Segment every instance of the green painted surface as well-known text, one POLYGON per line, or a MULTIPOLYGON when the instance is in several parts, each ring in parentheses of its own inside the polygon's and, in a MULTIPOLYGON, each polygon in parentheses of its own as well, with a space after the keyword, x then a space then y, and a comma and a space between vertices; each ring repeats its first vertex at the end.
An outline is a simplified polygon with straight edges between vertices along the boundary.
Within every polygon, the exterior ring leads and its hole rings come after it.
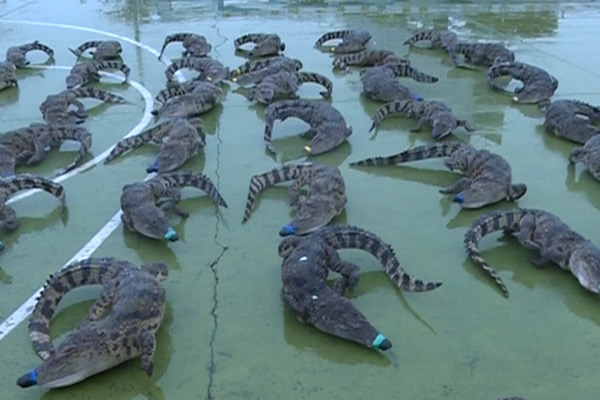
MULTIPOLYGON (((39 363, 28 341, 25 322, 0 342, 2 399, 206 399, 209 386, 214 399, 242 399, 490 399, 519 394, 531 400, 592 399, 600 390, 596 372, 599 350, 596 334, 600 321, 598 298, 584 291, 573 277, 553 266, 539 271, 528 262, 530 255, 515 240, 497 241, 498 235, 483 240, 481 249, 509 287, 511 299, 504 299, 488 277, 467 260, 462 245, 463 234, 476 216, 509 203, 473 212, 462 211, 436 191, 457 179, 437 160, 381 169, 349 169, 348 162, 371 156, 388 154, 431 141, 429 134, 407 132, 417 121, 392 117, 383 123, 374 140, 367 131, 377 104, 363 99, 357 72, 348 76, 332 73, 329 55, 316 51, 311 45, 326 30, 361 27, 372 32, 374 45, 407 54, 401 43, 417 29, 448 26, 465 38, 505 41, 521 61, 535 63, 548 70, 561 81, 555 98, 576 98, 600 104, 599 56, 594 41, 600 33, 600 9, 595 3, 505 2, 501 5, 448 2, 417 2, 394 6, 328 5, 303 2, 250 5, 225 1, 221 8, 214 2, 118 1, 57 2, 0 0, 0 51, 13 44, 39 39, 56 49, 56 65, 70 66, 75 60, 66 48, 103 35, 72 29, 26 25, 5 19, 71 24, 108 31, 131 38, 159 50, 165 35, 179 31, 194 31, 206 35, 215 48, 211 54, 233 68, 245 60, 234 56, 232 39, 249 31, 278 31, 287 45, 287 55, 303 59, 305 69, 331 76, 334 84, 333 102, 355 129, 348 145, 314 159, 339 165, 347 183, 348 207, 339 220, 370 229, 392 244, 406 270, 420 278, 445 282, 441 289, 425 294, 399 293, 372 258, 355 250, 343 252, 344 258, 362 266, 363 275, 351 299, 394 343, 393 354, 381 354, 326 335, 299 323, 282 303, 277 231, 290 217, 285 188, 264 191, 247 225, 240 225, 250 176, 298 157, 304 141, 295 137, 305 126, 296 120, 275 124, 274 139, 282 157, 275 162, 264 150, 262 107, 251 105, 231 86, 221 107, 206 116, 207 146, 187 168, 201 170, 217 182, 229 206, 215 215, 215 207, 201 193, 187 189, 181 207, 190 211, 190 218, 176 224, 182 240, 168 244, 143 238, 118 227, 94 255, 111 255, 139 262, 162 259, 172 268, 165 285, 170 308, 158 336, 155 375, 147 379, 135 360, 69 388, 45 392, 38 388, 22 390, 15 385, 16 378, 39 363), (218 284, 210 267, 222 252, 222 244, 228 248, 215 266, 218 284), (211 311, 215 308, 217 317, 216 331, 211 311)), ((585 172, 568 166, 567 157, 574 145, 544 133, 536 106, 511 105, 509 98, 488 89, 482 72, 453 69, 447 54, 421 49, 410 51, 411 62, 422 71, 441 78, 433 86, 405 80, 405 84, 423 96, 448 102, 458 116, 470 120, 477 131, 470 137, 458 129, 457 137, 501 154, 512 163, 515 180, 530 186, 518 205, 549 210, 596 243, 600 243, 600 184, 585 172)), ((108 165, 101 164, 66 181, 69 215, 62 221, 55 199, 42 193, 15 204, 22 226, 14 233, 1 235, 7 246, 0 259, 4 280, 11 278, 13 283, 0 283, 0 319, 4 320, 54 271, 72 257, 117 211, 122 185, 142 178, 156 151, 150 148, 134 152, 108 165)), ((19 89, 0 93, 0 132, 41 120, 37 108, 46 95, 63 89, 65 70, 19 71, 19 89)), ((143 115, 144 103, 138 91, 106 81, 105 86, 128 98, 133 104, 97 108, 86 125, 94 134, 93 155, 98 155, 134 127, 143 115)), ((154 94, 164 86, 164 66, 149 52, 124 42, 124 59, 132 68, 132 77, 154 94)), ((52 327, 57 338, 78 324, 98 290, 81 289, 68 296, 52 327)), ((75 156, 76 146, 66 145, 39 166, 20 169, 50 175, 75 156)), ((317 90, 309 84, 299 92, 303 97, 318 98, 317 90)), ((180 49, 176 43, 167 48, 167 56, 177 57, 180 49)), ((42 55, 32 54, 32 61, 42 61, 42 55)))

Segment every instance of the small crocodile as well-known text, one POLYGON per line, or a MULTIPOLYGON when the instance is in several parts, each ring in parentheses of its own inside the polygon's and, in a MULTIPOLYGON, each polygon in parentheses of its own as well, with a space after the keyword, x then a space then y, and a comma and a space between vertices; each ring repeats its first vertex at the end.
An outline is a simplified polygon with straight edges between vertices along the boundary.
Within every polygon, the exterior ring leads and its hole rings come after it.
POLYGON ((184 117, 163 122, 139 134, 124 139, 118 142, 105 160, 106 163, 115 159, 121 155, 148 143, 153 143, 160 146, 159 154, 156 159, 146 170, 147 173, 156 172, 160 174, 173 171, 181 166, 189 159, 196 154, 199 148, 205 146, 205 134, 202 127, 202 120, 198 118, 185 119, 184 117))
POLYGON ((227 204, 221 196, 211 180, 206 176, 200 173, 185 171, 177 171, 159 175, 146 181, 124 185, 121 197, 122 220, 125 226, 130 230, 151 238, 176 241, 180 238, 166 216, 166 211, 173 211, 182 218, 186 218, 190 215, 177 207, 181 194, 177 188, 188 187, 195 187, 206 192, 215 203, 227 208, 227 204))
POLYGON ((416 33, 402 44, 406 45, 413 46, 417 43, 422 41, 426 41, 430 43, 429 48, 434 49, 442 49, 447 50, 454 44, 458 41, 458 37, 454 32, 447 30, 429 30, 416 33))
POLYGON ((264 59, 249 61, 243 64, 230 72, 228 79, 241 85, 254 84, 258 83, 267 76, 272 75, 281 71, 295 72, 303 68, 303 63, 299 60, 290 58, 283 56, 277 56, 264 59))
POLYGON ((184 49, 183 56, 200 57, 205 57, 212 49, 212 45, 207 40, 205 36, 192 33, 177 33, 166 36, 164 41, 158 58, 160 59, 164 53, 165 50, 168 45, 173 42, 181 42, 184 49))
POLYGON ((465 175, 454 185, 441 189, 441 193, 454 195, 452 199, 466 209, 475 209, 496 203, 503 200, 514 201, 523 196, 527 189, 526 185, 521 183, 517 184, 512 184, 512 173, 510 165, 503 157, 485 150, 478 150, 465 143, 448 141, 421 146, 387 157, 376 157, 350 163, 351 166, 378 166, 393 165, 401 163, 432 158, 445 157, 444 164, 450 170, 459 170, 465 175))
POLYGON ((375 130, 378 125, 389 115, 394 114, 400 114, 419 119, 417 126, 410 131, 415 132, 419 132, 428 122, 432 127, 432 136, 436 141, 447 136, 457 127, 462 126, 469 132, 473 130, 467 120, 458 120, 449 107, 444 103, 437 101, 398 100, 385 104, 377 109, 371 126, 369 132, 375 130))
POLYGON ((323 34, 315 43, 315 47, 322 47, 327 41, 341 39, 342 41, 336 46, 331 48, 331 51, 335 53, 350 53, 360 51, 365 49, 367 43, 372 37, 369 32, 361 30, 341 30, 337 31, 333 31, 323 34))
POLYGON ((461 67, 468 67, 468 64, 472 65, 489 67, 495 64, 504 62, 511 63, 515 62, 515 54, 500 43, 471 43, 459 42, 451 45, 447 48, 450 54, 454 65, 461 67), (459 61, 459 56, 462 55, 466 63, 459 61))
POLYGON ((348 125, 340 112, 330 104, 321 102, 315 102, 295 99, 297 100, 282 100, 272 103, 266 108, 265 113, 266 125, 264 135, 264 139, 267 149, 273 153, 277 153, 271 140, 273 125, 276 120, 284 120, 290 117, 299 118, 310 125, 310 129, 300 135, 304 138, 310 140, 310 144, 304 147, 304 153, 311 155, 316 155, 330 151, 342 144, 352 133, 352 127, 348 125))
POLYGON ((506 91, 513 94, 512 100, 517 103, 538 103, 550 99, 558 87, 559 82, 556 78, 543 69, 529 64, 518 62, 501 62, 491 66, 486 73, 486 77, 489 87, 494 90, 502 91, 506 91), (498 77, 507 75, 522 82, 523 86, 511 92, 498 86, 494 81, 498 77))
POLYGON ((6 61, 12 63, 15 67, 20 68, 24 67, 30 63, 26 58, 26 54, 31 51, 40 50, 47 54, 49 60, 53 59, 54 55, 54 51, 50 47, 43 44, 38 41, 33 41, 35 42, 27 43, 22 45, 9 47, 6 53, 6 61))
POLYGON ((12 87, 18 87, 18 83, 16 73, 16 66, 10 62, 4 61, 0 63, 0 91, 12 87))
POLYGON ((343 295, 347 287, 354 288, 359 281, 359 266, 340 260, 337 249, 360 249, 369 252, 383 265, 386 273, 392 282, 403 291, 420 292, 433 290, 441 286, 442 282, 426 282, 410 276, 400 265, 391 246, 376 235, 358 227, 342 225, 336 225, 323 228, 307 236, 292 236, 283 239, 278 247, 279 255, 284 259, 282 267, 283 293, 284 302, 293 309, 300 320, 308 323, 325 332, 348 340, 357 342, 367 347, 386 350, 392 347, 391 342, 368 322, 365 316, 356 309, 343 295), (333 290, 327 286, 326 281, 329 269, 340 273, 343 277, 336 281, 333 290))
POLYGON ((360 76, 365 96, 373 100, 383 102, 390 102, 395 100, 410 99, 422 100, 420 96, 412 93, 409 89, 398 82, 396 78, 401 77, 409 77, 418 82, 433 83, 437 82, 438 78, 426 74, 418 71, 406 63, 388 63, 383 65, 368 68, 360 72, 360 76))
POLYGON ((260 33, 250 33, 237 38, 234 41, 235 50, 241 50, 242 45, 249 43, 254 43, 255 45, 248 53, 248 57, 259 57, 277 55, 285 50, 285 46, 278 34, 260 33))
POLYGON ((332 90, 332 84, 331 80, 323 75, 311 72, 292 72, 282 71, 276 74, 267 76, 256 85, 250 88, 246 96, 250 101, 255 100, 263 104, 269 104, 276 100, 287 99, 295 99, 299 98, 296 94, 301 84, 306 83, 315 83, 322 86, 327 90, 319 92, 323 98, 331 98, 332 90))
POLYGON ((600 180, 600 131, 599 134, 592 137, 586 142, 582 148, 575 149, 570 153, 569 160, 572 163, 582 163, 595 179, 600 180))
POLYGON ((48 95, 39 108, 45 122, 51 124, 74 124, 84 122, 87 117, 85 107, 79 98, 92 98, 109 103, 116 104, 126 104, 127 100, 122 97, 103 90, 96 89, 91 87, 80 87, 75 89, 65 90, 56 94, 48 95), (69 110, 70 106, 75 106, 77 110, 69 110))
POLYGON ((344 181, 337 167, 315 163, 297 163, 295 164, 288 164, 265 173, 252 176, 249 187, 246 206, 242 223, 248 220, 257 197, 264 189, 282 182, 293 181, 289 189, 289 204, 298 207, 297 213, 293 220, 282 228, 279 233, 282 237, 293 234, 303 235, 313 232, 328 224, 332 219, 343 212, 347 201, 344 181), (304 186, 308 187, 306 195, 302 195, 301 192, 304 186))
POLYGON ((568 140, 581 144, 587 143, 590 138, 596 135, 600 134, 600 127, 592 125, 600 123, 600 108, 578 100, 558 100, 553 102, 547 101, 539 103, 538 107, 545 112, 545 116, 544 127, 547 132, 568 140))
MULTIPOLYGON (((85 128, 80 126, 37 123, 33 123, 26 127, 20 128, 6 132, 0 135, 0 147, 11 150, 1 155, 6 157, 12 154, 13 159, 12 163, 14 166, 25 165, 31 165, 39 162, 45 158, 49 149, 60 147, 62 142, 68 140, 76 141, 80 143, 80 150, 75 160, 62 170, 61 173, 67 172, 75 167, 83 158, 88 152, 92 143, 92 134, 85 128)), ((14 167, 13 170, 4 170, 0 171, 2 177, 14 175, 14 167)))
POLYGON ((44 286, 31 316, 29 326, 29 337, 37 354, 43 359, 42 364, 19 378, 16 383, 23 388, 38 385, 44 388, 54 388, 72 385, 133 358, 141 357, 142 367, 149 377, 153 374, 154 367, 153 358, 156 345, 155 335, 163 319, 166 306, 166 294, 160 284, 168 275, 168 268, 164 263, 159 262, 137 266, 127 261, 107 257, 86 259, 74 262, 50 277, 44 286), (87 318, 55 349, 50 336, 50 323, 59 303, 68 292, 78 287, 96 284, 103 285, 103 292, 90 309, 87 318))
POLYGON ((221 89, 213 83, 204 81, 196 81, 193 85, 187 84, 180 86, 169 88, 165 92, 160 92, 157 96, 158 101, 155 106, 160 106, 160 108, 152 110, 152 114, 157 115, 162 118, 187 118, 208 112, 221 102, 221 89), (166 99, 166 102, 161 106, 160 103, 166 99))
POLYGON ((209 57, 185 57, 183 58, 174 59, 167 69, 165 71, 165 75, 168 81, 174 80, 175 73, 181 69, 185 69, 186 68, 195 70, 199 72, 199 75, 197 79, 210 82, 214 84, 218 84, 229 76, 229 68, 226 67, 218 61, 209 57))
POLYGON ((99 73, 100 71, 109 70, 119 70, 124 74, 125 78, 123 84, 127 83, 131 70, 127 65, 120 61, 94 61, 77 63, 71 70, 69 75, 67 76, 66 81, 67 89, 72 89, 80 86, 84 86, 90 83, 99 81, 101 77, 99 73))
POLYGON ((350 72, 349 66, 371 67, 374 66, 389 63, 405 63, 410 64, 409 60, 400 58, 393 52, 389 50, 377 49, 368 49, 355 53, 348 54, 335 58, 332 62, 334 69, 340 69, 347 73, 350 72))
POLYGON ((538 251, 540 256, 529 259, 535 266, 540 267, 548 261, 555 262, 562 270, 570 270, 584 288, 595 293, 599 293, 600 277, 600 249, 591 242, 571 229, 557 216, 542 210, 532 209, 514 208, 495 211, 483 215, 475 221, 465 235, 464 242, 468 256, 491 276, 500 287, 505 297, 509 296, 508 289, 498 274, 485 260, 479 252, 478 245, 482 237, 492 232, 503 230, 505 234, 514 234, 518 240, 524 247, 538 251))
POLYGON ((88 49, 96 49, 92 52, 93 60, 100 61, 116 60, 120 58, 123 49, 120 42, 113 40, 94 40, 90 41, 87 41, 83 43, 74 50, 70 48, 69 49, 77 58, 81 57, 88 49))

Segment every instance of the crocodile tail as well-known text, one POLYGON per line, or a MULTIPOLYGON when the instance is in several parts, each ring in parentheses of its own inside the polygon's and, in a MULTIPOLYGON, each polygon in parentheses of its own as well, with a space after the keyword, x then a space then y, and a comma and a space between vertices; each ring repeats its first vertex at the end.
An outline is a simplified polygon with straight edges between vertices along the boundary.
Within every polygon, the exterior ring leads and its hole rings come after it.
POLYGON ((160 51, 158 58, 160 59, 164 53, 165 50, 168 45, 173 42, 182 42, 186 40, 188 38, 194 34, 188 33, 176 33, 166 36, 160 51))
POLYGON ((123 104, 128 103, 126 99, 118 95, 106 91, 87 86, 74 89, 70 89, 70 92, 74 94, 78 98, 92 98, 100 100, 108 103, 119 104, 123 104))
POLYGON ((449 142, 434 143, 416 147, 394 155, 385 157, 375 157, 351 163, 349 165, 358 166, 378 166, 393 165, 407 162, 427 159, 432 158, 445 157, 449 156, 456 151, 469 145, 459 142, 449 142))
POLYGON ((478 247, 479 242, 487 233, 503 230, 517 230, 520 222, 527 212, 525 209, 514 208, 509 209, 494 211, 483 215, 475 221, 465 235, 464 243, 468 256, 478 265, 491 276, 501 289, 505 297, 509 298, 509 293, 508 289, 498 274, 486 261, 480 253, 478 247))
POLYGON ((7 197, 22 190, 31 189, 40 189, 54 195, 60 201, 62 206, 64 207, 66 203, 66 195, 62 185, 53 181, 36 174, 24 173, 5 178, 0 183, 0 191, 4 192, 7 197))
POLYGON ((350 71, 348 60, 348 57, 336 57, 332 62, 332 63, 334 69, 339 69, 345 72, 345 73, 349 73, 350 71))
POLYGON ((494 90, 502 91, 506 91, 501 87, 497 85, 494 81, 498 77, 506 75, 510 73, 509 71, 511 64, 510 62, 499 62, 489 67, 486 72, 486 79, 489 87, 494 90))
POLYGON ((438 36, 438 32, 433 30, 428 30, 430 31, 423 31, 416 33, 404 42, 403 45, 407 45, 411 46, 421 41, 432 41, 438 36))
POLYGON ((255 43, 261 40, 265 36, 261 34, 246 34, 240 37, 239 37, 234 40, 234 45, 235 49, 238 49, 243 45, 247 43, 255 43))
POLYGON ((227 204, 210 178, 203 174, 189 171, 177 171, 159 175, 151 180, 159 183, 163 187, 167 188, 176 187, 195 187, 205 192, 217 204, 227 208, 227 204))
POLYGON ((137 135, 131 136, 123 139, 117 143, 105 160, 106 163, 115 159, 121 155, 129 151, 137 148, 152 141, 159 141, 158 138, 162 138, 170 129, 170 122, 165 122, 148 129, 137 135))
POLYGON ((273 153, 277 153, 271 139, 274 121, 281 118, 283 120, 289 117, 297 117, 302 119, 302 117, 307 108, 313 108, 316 104, 303 100, 282 100, 270 104, 265 110, 265 115, 266 125, 263 139, 268 150, 273 153))
POLYGON ((26 52, 35 51, 33 50, 38 50, 42 51, 47 54, 49 58, 53 58, 54 56, 54 50, 48 46, 43 44, 36 40, 36 41, 20 46, 18 47, 22 50, 26 52))
POLYGON ((360 249, 368 252, 376 258, 384 267, 386 273, 390 279, 396 286, 402 290, 414 292, 420 292, 434 290, 443 284, 440 282, 426 282, 411 276, 401 266, 391 246, 373 233, 357 227, 337 225, 323 228, 315 234, 320 236, 330 246, 336 249, 360 249))
POLYGON ((80 143, 80 149, 76 158, 66 167, 62 171, 62 173, 67 172, 76 166, 90 150, 92 143, 92 135, 87 128, 81 126, 65 125, 55 125, 57 126, 50 125, 50 134, 54 142, 58 142, 66 140, 73 140, 80 143))
POLYGON ((170 87, 163 89, 156 95, 152 112, 153 116, 154 115, 158 114, 158 110, 163 107, 166 102, 170 99, 174 97, 178 97, 189 93, 189 90, 182 86, 173 86, 175 87, 170 87))
POLYGON ((243 225, 249 218, 255 201, 260 192, 269 187, 282 182, 285 182, 297 179, 306 168, 312 167, 313 163, 300 163, 296 164, 288 164, 265 173, 252 176, 250 182, 246 205, 242 222, 243 225))
POLYGON ((81 286, 98 284, 103 285, 115 277, 123 267, 135 267, 133 264, 110 257, 104 258, 90 258, 74 262, 49 277, 41 291, 30 318, 28 327, 30 340, 37 354, 43 359, 48 358, 54 350, 54 348, 50 334, 50 322, 62 298, 70 291, 81 286))
POLYGON ((125 83, 129 78, 131 70, 126 64, 120 61, 110 60, 104 61, 96 62, 96 67, 99 71, 102 70, 119 70, 124 74, 125 78, 125 83))
POLYGON ((338 31, 334 31, 326 33, 319 38, 318 39, 315 43, 316 48, 317 47, 321 46, 326 42, 332 40, 339 39, 343 39, 351 32, 348 30, 342 30, 338 31))
POLYGON ((369 132, 373 131, 386 117, 392 114, 408 113, 408 114, 412 113, 416 106, 421 105, 412 100, 399 100, 387 103, 377 109, 371 126, 369 132))
POLYGON ((325 98, 330 98, 332 93, 332 83, 330 79, 323 75, 317 73, 309 72, 298 72, 297 75, 299 84, 305 83, 309 82, 318 84, 324 87, 327 90, 320 92, 321 96, 325 98))
POLYGON ((74 50, 70 48, 69 49, 76 57, 80 57, 85 51, 89 49, 98 47, 102 42, 100 41, 86 41, 79 46, 74 50))
POLYGON ((418 82, 430 83, 434 83, 438 81, 438 78, 424 73, 419 71, 414 68, 409 64, 400 62, 390 63, 384 65, 391 69, 396 77, 409 77, 414 80, 418 82))
POLYGON ((173 60, 169 67, 165 71, 165 75, 168 80, 172 80, 176 72, 181 69, 188 68, 195 68, 196 64, 195 58, 191 57, 183 57, 185 58, 180 58, 173 60))

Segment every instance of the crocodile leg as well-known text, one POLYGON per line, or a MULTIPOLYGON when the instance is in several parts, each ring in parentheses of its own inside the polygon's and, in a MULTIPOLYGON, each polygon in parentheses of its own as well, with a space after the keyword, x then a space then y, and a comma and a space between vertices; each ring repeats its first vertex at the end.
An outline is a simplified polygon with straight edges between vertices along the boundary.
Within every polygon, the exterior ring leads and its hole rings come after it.
POLYGON ((409 130, 412 132, 420 132, 423 128, 429 121, 429 119, 424 117, 423 118, 419 118, 417 125, 417 126, 409 130))
POLYGON ((112 305, 117 289, 115 285, 115 281, 110 281, 105 285, 101 294, 99 297, 91 307, 88 313, 87 318, 88 321, 96 321, 100 319, 104 315, 108 308, 112 305))
POLYGON ((17 219, 17 215, 15 210, 11 207, 5 204, 0 207, 0 215, 4 218, 0 222, 0 228, 9 232, 14 231, 18 227, 19 223, 17 219))
POLYGON ((334 290, 343 297, 346 288, 348 287, 352 290, 357 284, 359 280, 360 267, 353 263, 342 261, 334 248, 330 247, 326 249, 328 261, 327 265, 329 269, 338 273, 344 277, 336 281, 334 286, 334 290))
POLYGON ((472 181, 472 179, 467 177, 462 177, 453 185, 440 189, 439 192, 443 194, 456 194, 461 192, 466 189, 471 185, 472 181))
POLYGON ((141 334, 141 344, 142 348, 141 363, 143 369, 148 376, 152 376, 154 368, 153 357, 155 352, 156 346, 156 339, 153 333, 147 331, 141 334))

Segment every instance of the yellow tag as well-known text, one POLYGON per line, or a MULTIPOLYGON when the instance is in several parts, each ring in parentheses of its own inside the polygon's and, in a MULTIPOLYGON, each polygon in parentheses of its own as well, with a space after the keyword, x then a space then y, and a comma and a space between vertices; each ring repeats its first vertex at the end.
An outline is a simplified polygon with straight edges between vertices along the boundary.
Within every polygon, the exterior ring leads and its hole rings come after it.
POLYGON ((311 153, 312 151, 311 147, 309 146, 305 146, 304 149, 307 153, 311 153))
POLYGON ((513 101, 518 102, 519 100, 520 99, 516 96, 515 95, 512 99, 513 101))

